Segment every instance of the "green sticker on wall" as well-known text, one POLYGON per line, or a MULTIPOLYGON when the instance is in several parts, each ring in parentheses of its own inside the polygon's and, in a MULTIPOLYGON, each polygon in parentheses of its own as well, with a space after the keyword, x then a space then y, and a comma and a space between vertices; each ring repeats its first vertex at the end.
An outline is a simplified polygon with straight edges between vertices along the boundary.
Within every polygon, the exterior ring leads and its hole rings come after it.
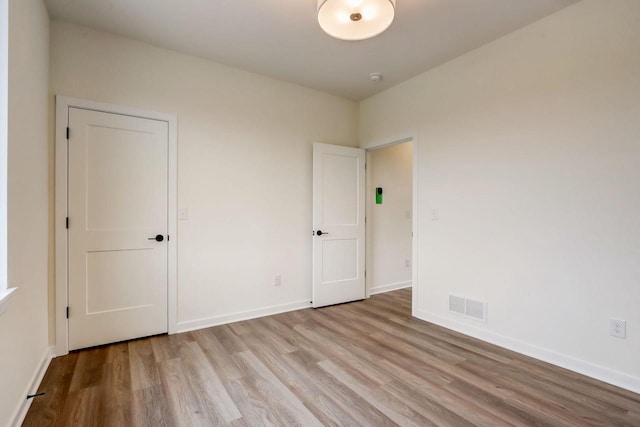
POLYGON ((376 204, 382 204, 383 199, 382 196, 382 189, 381 187, 377 187, 376 190, 376 204))

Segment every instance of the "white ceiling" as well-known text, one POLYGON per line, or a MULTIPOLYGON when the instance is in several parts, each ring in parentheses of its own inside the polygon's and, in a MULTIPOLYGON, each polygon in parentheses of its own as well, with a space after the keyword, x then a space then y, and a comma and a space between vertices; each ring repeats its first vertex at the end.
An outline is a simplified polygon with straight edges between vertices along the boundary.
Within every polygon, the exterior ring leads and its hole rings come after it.
POLYGON ((320 29, 316 19, 316 0, 45 0, 52 18, 75 23, 207 58, 219 62, 356 100, 363 99, 535 21, 573 3, 578 0, 397 0, 396 18, 389 29, 379 36, 369 40, 350 42, 333 39, 320 29), (384 81, 372 83, 368 77, 371 72, 383 73, 384 81))

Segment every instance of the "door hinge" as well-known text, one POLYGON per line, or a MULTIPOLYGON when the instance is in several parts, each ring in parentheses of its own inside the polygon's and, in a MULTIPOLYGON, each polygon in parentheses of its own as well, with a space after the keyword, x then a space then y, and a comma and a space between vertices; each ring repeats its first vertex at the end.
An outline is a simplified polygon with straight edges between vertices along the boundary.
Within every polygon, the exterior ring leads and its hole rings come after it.
POLYGON ((70 138, 70 129, 68 126, 66 129, 66 139, 69 140, 70 138))
POLYGON ((167 241, 170 241, 170 235, 167 235, 167 241))
POLYGON ((66 219, 65 223, 66 229, 69 229, 69 217, 66 217, 66 219))
POLYGON ((66 318, 69 319, 70 315, 70 308, 68 305, 66 308, 66 318))

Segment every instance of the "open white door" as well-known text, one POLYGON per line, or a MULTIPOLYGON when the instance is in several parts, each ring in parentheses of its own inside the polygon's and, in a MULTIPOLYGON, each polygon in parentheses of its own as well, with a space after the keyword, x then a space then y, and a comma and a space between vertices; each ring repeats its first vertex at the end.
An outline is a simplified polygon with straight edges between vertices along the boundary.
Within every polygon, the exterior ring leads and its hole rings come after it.
POLYGON ((313 308, 357 300, 365 299, 365 150, 333 145, 314 143, 313 150, 313 308))
POLYGON ((167 332, 168 235, 168 122, 75 108, 69 108, 68 174, 68 217, 69 349, 71 350, 167 332))

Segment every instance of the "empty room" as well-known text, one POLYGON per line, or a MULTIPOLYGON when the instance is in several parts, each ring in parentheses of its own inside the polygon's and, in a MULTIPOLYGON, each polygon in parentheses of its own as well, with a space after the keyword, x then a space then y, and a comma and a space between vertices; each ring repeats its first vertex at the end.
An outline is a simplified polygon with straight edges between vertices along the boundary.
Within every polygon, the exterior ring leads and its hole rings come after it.
POLYGON ((640 426, 640 0, 185 0, 0 0, 0 426, 640 426))

